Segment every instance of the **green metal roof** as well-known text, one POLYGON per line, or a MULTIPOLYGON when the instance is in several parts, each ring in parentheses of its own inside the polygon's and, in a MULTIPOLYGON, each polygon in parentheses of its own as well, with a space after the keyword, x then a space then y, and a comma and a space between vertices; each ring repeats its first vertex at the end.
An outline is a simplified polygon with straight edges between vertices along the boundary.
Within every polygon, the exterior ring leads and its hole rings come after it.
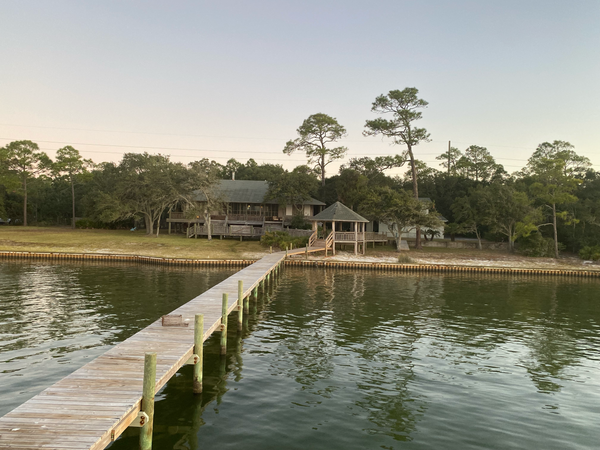
MULTIPOLYGON (((269 185, 267 181, 245 180, 220 180, 215 187, 216 194, 220 196, 225 202, 230 203, 268 204, 278 204, 277 200, 263 201, 268 191, 269 185)), ((202 192, 196 191, 193 199, 200 202, 206 201, 206 198, 202 192)), ((305 205, 319 205, 323 206, 326 204, 312 198, 304 202, 305 205)))
POLYGON ((307 220, 314 221, 324 221, 347 222, 362 222, 366 223, 370 222, 338 201, 313 217, 306 218, 307 220))

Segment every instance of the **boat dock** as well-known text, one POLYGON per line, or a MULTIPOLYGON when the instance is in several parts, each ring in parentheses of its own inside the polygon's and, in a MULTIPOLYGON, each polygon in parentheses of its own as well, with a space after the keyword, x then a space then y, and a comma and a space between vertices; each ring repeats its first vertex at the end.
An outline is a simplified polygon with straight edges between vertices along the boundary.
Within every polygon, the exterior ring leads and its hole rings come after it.
MULTIPOLYGON (((151 406, 143 403, 142 398, 145 366, 149 366, 147 354, 155 353, 156 363, 152 398, 184 364, 193 364, 202 367, 202 345, 195 349, 195 329, 204 330, 196 335, 196 343, 206 341, 214 331, 226 330, 222 334, 221 345, 226 344, 227 315, 238 310, 238 320, 228 326, 241 326, 242 314, 247 313, 249 299, 256 300, 259 289, 263 290, 278 274, 286 256, 286 252, 277 252, 266 256, 235 274, 132 336, 0 418, 0 449, 103 449, 116 439, 130 426, 143 426, 146 433, 152 431, 152 417, 146 414, 151 406), (197 327, 199 314, 203 315, 203 326, 197 327), (225 320, 221 320, 226 309, 225 320)), ((199 385, 195 379, 189 391, 201 389, 201 370, 199 385)))

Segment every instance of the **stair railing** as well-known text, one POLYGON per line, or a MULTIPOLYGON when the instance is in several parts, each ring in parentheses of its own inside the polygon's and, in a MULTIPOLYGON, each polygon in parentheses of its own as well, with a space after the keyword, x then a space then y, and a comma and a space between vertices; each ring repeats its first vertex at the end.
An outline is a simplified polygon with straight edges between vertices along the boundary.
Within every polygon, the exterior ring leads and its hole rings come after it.
POLYGON ((317 231, 315 230, 310 237, 308 243, 308 247, 313 247, 315 243, 317 240, 317 231))
POLYGON ((327 238, 326 239, 325 244, 325 248, 327 249, 332 247, 335 234, 335 231, 331 231, 327 238))

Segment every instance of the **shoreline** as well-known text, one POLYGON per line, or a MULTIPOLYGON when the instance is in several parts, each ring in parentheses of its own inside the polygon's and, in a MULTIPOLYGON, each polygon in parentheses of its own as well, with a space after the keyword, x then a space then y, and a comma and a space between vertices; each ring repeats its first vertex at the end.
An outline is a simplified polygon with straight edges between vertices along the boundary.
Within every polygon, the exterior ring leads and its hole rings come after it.
MULTIPOLYGON (((285 265, 293 266, 369 270, 391 272, 463 273, 477 273, 549 276, 587 278, 600 278, 600 270, 593 267, 579 269, 573 268, 546 268, 456 264, 426 263, 419 262, 406 264, 395 262, 389 262, 390 258, 359 257, 340 259, 333 257, 313 257, 308 259, 300 258, 292 258, 285 260, 285 265)), ((68 261, 109 262, 125 262, 158 265, 192 267, 204 266, 215 267, 243 267, 253 264, 258 259, 202 259, 174 258, 104 253, 31 252, 0 251, 0 260, 24 260, 68 261)))

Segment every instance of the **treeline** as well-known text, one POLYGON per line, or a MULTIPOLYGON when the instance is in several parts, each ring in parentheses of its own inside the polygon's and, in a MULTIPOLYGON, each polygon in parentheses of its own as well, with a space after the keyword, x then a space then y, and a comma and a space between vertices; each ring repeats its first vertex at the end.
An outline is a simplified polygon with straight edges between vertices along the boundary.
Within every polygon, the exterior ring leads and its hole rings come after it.
POLYGON ((395 237, 398 250, 404 231, 416 229, 416 248, 421 246, 421 230, 436 230, 446 218, 446 231, 453 239, 456 234, 475 236, 481 246, 481 238, 506 241, 511 252, 518 240, 520 250, 529 255, 558 257, 561 249, 578 252, 587 258, 600 259, 600 177, 587 158, 578 155, 570 143, 562 141, 546 142, 539 145, 522 171, 509 175, 484 146, 471 145, 463 151, 452 147, 438 157, 443 170, 432 169, 416 158, 415 146, 429 140, 429 132, 415 125, 428 103, 419 97, 417 88, 405 88, 377 96, 370 108, 378 117, 366 120, 363 136, 383 136, 402 149, 397 156, 353 158, 334 176, 326 177, 326 166, 347 155, 347 148, 336 143, 348 133, 335 118, 323 113, 311 114, 297 129, 297 137, 284 144, 283 153, 304 152, 309 163, 286 172, 280 165, 258 164, 252 159, 242 163, 232 159, 225 166, 205 158, 186 165, 170 161, 169 156, 127 153, 118 164, 106 163, 95 165, 70 146, 59 149, 54 162, 31 141, 15 141, 0 149, 0 217, 10 217, 26 226, 31 216, 36 224, 62 224, 70 220, 74 228, 77 215, 104 225, 135 219, 143 219, 147 233, 158 232, 161 217, 179 205, 193 218, 202 214, 209 225, 212 211, 221 210, 226 206, 213 187, 218 179, 267 180, 270 185, 268 197, 284 204, 300 205, 312 196, 328 204, 340 201, 369 219, 384 222, 395 237), (406 165, 409 169, 404 177, 389 177, 384 171, 406 165), (201 191, 206 201, 200 206, 193 201, 194 191, 201 191))
MULTIPOLYGON (((251 158, 244 163, 231 159, 224 165, 205 159, 185 165, 171 161, 169 156, 127 153, 120 162, 95 164, 82 158, 77 150, 69 146, 59 149, 54 162, 31 141, 15 141, 0 149, 0 217, 5 220, 10 217, 13 224, 74 225, 73 217, 83 217, 101 227, 130 226, 135 218, 142 219, 148 233, 153 233, 162 216, 181 203, 187 204, 190 215, 205 214, 219 206, 220 200, 210 191, 218 179, 267 180, 271 187, 269 195, 283 203, 300 204, 311 196, 330 204, 338 200, 369 218, 402 228, 433 226, 437 214, 422 214, 424 203, 415 201, 412 195, 412 168, 403 176, 388 177, 385 171, 404 165, 408 160, 400 156, 352 158, 335 175, 322 179, 322 170, 303 165, 289 171, 276 164, 259 164, 251 158), (197 190, 204 191, 210 202, 198 211, 190 195, 197 190)), ((472 146, 462 151, 453 147, 439 156, 441 170, 436 170, 415 159, 419 182, 419 196, 431 198, 430 209, 447 219, 446 234, 507 241, 511 250, 517 241, 519 251, 532 255, 557 257, 561 250, 589 252, 593 258, 594 248, 600 246, 600 173, 593 170, 588 159, 578 155, 571 144, 561 141, 540 144, 521 171, 509 175, 484 147, 472 146)))

